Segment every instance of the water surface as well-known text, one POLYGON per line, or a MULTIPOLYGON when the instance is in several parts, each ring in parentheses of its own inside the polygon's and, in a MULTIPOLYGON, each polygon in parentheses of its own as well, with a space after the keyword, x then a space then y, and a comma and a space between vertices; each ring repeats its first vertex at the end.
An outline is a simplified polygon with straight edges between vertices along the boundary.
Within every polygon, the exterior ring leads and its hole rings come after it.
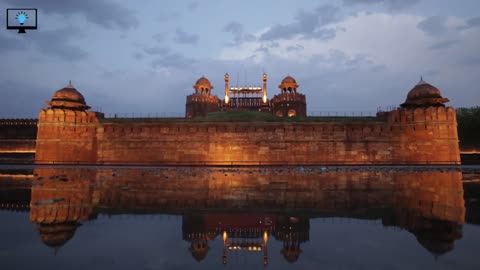
POLYGON ((291 167, 237 168, 167 167, 163 168, 103 167, 0 167, 0 269, 262 269, 479 269, 478 254, 480 243, 479 211, 480 187, 477 167, 465 168, 463 173, 456 167, 431 168, 425 167, 291 167))

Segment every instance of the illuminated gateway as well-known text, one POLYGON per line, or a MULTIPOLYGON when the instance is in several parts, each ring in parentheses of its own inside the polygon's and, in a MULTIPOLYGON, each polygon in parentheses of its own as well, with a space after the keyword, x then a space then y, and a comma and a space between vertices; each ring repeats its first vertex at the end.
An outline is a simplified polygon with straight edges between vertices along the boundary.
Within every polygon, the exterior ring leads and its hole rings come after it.
POLYGON ((306 116, 306 96, 297 92, 299 85, 293 77, 289 76, 285 77, 279 85, 280 93, 275 95, 270 101, 267 96, 267 74, 262 74, 262 87, 254 86, 230 87, 229 82, 230 78, 228 72, 224 76, 225 85, 224 92, 224 99, 220 100, 217 96, 211 94, 213 87, 208 79, 203 76, 197 80, 193 87, 195 92, 187 97, 186 106, 186 118, 200 117, 204 117, 209 113, 223 111, 246 111, 267 112, 279 117, 306 116))

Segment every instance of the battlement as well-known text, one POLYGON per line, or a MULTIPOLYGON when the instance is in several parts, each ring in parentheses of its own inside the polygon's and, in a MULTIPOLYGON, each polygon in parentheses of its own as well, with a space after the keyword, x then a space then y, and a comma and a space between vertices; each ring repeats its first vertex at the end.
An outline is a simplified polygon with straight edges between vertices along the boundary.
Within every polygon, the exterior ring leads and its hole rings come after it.
POLYGON ((456 125, 456 113, 454 108, 450 107, 441 107, 443 106, 436 107, 432 106, 424 108, 401 109, 397 109, 390 112, 385 113, 386 118, 389 123, 406 123, 425 122, 440 121, 455 122, 456 125))
POLYGON ((194 94, 187 96, 187 104, 190 103, 196 102, 211 103, 219 103, 220 101, 217 96, 206 94, 194 94))
POLYGON ((80 123, 99 123, 99 119, 104 117, 103 113, 96 112, 90 111, 81 111, 64 109, 54 108, 50 108, 46 109, 41 109, 39 116, 39 123, 52 122, 57 122, 80 123))
POLYGON ((280 93, 282 94, 275 95, 271 100, 272 103, 287 102, 297 102, 306 103, 306 99, 305 95, 297 93, 280 93))

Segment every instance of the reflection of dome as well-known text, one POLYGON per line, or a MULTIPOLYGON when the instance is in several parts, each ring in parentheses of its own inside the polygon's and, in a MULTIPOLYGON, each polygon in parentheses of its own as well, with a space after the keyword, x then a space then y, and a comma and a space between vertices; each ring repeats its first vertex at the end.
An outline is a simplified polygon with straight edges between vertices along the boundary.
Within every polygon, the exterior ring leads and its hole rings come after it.
POLYGON ((73 222, 68 223, 50 224, 40 224, 39 226, 40 238, 43 243, 48 246, 57 249, 61 247, 73 237, 77 228, 80 224, 73 222))
POLYGON ((409 91, 405 103, 401 104, 402 107, 412 107, 435 106, 444 106, 443 104, 449 101, 447 98, 443 98, 439 89, 431 85, 426 82, 422 78, 413 89, 409 91))
POLYGON ((281 84, 285 84, 290 83, 296 84, 297 83, 295 79, 289 75, 287 76, 282 80, 281 84))
POLYGON ((462 237, 462 228, 459 224, 452 222, 437 220, 433 220, 423 219, 417 223, 417 227, 410 231, 415 235, 418 242, 426 249, 431 253, 436 256, 442 255, 454 249, 454 242, 462 237))
POLYGON ((190 250, 192 254, 192 255, 195 259, 198 262, 202 261, 207 255, 209 248, 208 244, 208 240, 196 240, 192 241, 190 250))
POLYGON ((302 250, 298 247, 284 247, 281 252, 286 260, 290 263, 295 263, 298 259, 302 250))
POLYGON ((77 91, 70 82, 67 86, 55 92, 52 97, 51 101, 45 103, 52 108, 64 108, 78 110, 85 110, 91 107, 87 106, 84 98, 82 94, 77 91))

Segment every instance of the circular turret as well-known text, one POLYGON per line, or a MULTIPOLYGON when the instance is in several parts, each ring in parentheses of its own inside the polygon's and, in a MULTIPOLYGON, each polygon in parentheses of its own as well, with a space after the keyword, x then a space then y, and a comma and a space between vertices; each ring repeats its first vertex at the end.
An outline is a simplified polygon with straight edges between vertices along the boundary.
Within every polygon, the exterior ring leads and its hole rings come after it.
POLYGON ((435 106, 445 106, 444 103, 449 102, 449 99, 442 97, 439 89, 426 82, 422 78, 409 92, 406 100, 401 106, 405 108, 409 108, 435 106))
POLYGON ((210 82, 206 77, 202 76, 202 77, 198 79, 193 87, 194 88, 196 93, 201 93, 210 94, 213 87, 210 82))
POLYGON ((292 76, 288 75, 282 80, 280 85, 278 86, 280 89, 282 93, 296 93, 296 91, 299 86, 296 81, 292 76))
POLYGON ((46 105, 52 108, 57 108, 77 110, 86 110, 91 108, 87 105, 83 96, 80 92, 76 90, 70 81, 68 85, 61 89, 55 92, 52 97, 51 101, 46 102, 46 105))

